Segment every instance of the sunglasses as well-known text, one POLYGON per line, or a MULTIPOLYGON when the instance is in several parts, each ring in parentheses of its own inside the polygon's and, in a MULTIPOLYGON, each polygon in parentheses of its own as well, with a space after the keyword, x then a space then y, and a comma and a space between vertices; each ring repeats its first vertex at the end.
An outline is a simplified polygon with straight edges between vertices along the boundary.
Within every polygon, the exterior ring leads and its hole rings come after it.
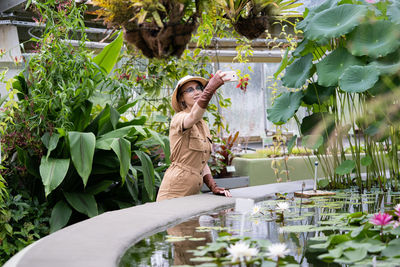
POLYGON ((197 85, 195 88, 191 87, 186 88, 183 92, 184 93, 192 94, 196 91, 195 90, 202 92, 203 92, 204 88, 202 85, 197 85))

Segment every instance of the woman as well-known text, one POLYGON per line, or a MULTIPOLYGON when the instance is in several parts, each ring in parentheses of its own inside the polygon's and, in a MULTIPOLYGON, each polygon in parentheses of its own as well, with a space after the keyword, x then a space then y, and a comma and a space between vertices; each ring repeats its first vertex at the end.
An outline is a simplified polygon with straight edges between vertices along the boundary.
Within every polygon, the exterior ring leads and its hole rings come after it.
POLYGON ((203 182, 207 185, 214 194, 230 197, 231 195, 229 191, 217 186, 212 176, 207 163, 211 153, 211 145, 212 139, 207 125, 202 118, 209 102, 216 91, 224 82, 229 80, 223 72, 217 71, 213 77, 208 81, 201 77, 186 76, 180 80, 174 90, 172 97, 172 107, 177 112, 172 119, 170 127, 169 139, 170 139, 171 154, 170 158, 172 163, 166 172, 162 181, 157 197, 157 201, 196 194, 200 192, 203 182))

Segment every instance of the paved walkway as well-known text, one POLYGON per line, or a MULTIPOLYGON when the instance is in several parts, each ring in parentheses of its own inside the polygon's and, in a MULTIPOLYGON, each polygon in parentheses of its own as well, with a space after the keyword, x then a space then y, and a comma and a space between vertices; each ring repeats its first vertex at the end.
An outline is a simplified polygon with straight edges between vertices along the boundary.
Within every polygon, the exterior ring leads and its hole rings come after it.
MULTIPOLYGON (((236 189, 230 190, 234 198, 229 198, 207 194, 201 194, 187 197, 168 200, 156 203, 150 203, 121 210, 107 212, 95 217, 67 227, 41 239, 23 250, 6 263, 3 267, 83 267, 115 267, 123 253, 132 245, 145 237, 166 229, 191 217, 207 213, 212 210, 233 207, 236 198, 251 198, 257 201, 269 198, 277 192, 281 193, 299 191, 303 181, 294 182, 273 184, 236 189)), ((311 189, 313 184, 312 180, 305 180, 307 189, 311 189)))

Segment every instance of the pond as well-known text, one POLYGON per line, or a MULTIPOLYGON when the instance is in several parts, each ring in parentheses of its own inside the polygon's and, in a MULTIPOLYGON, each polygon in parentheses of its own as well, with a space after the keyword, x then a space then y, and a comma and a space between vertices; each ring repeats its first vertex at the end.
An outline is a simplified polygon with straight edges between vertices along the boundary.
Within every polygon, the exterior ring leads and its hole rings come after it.
MULTIPOLYGON (((377 190, 364 194, 351 190, 336 191, 336 195, 306 199, 295 198, 292 194, 286 195, 277 194, 276 199, 256 203, 256 207, 245 216, 243 235, 249 237, 253 240, 266 240, 271 243, 285 243, 293 259, 302 266, 342 266, 335 263, 329 265, 316 257, 315 253, 310 253, 310 249, 306 249, 310 240, 325 240, 328 235, 346 233, 359 227, 355 225, 349 225, 347 215, 359 212, 370 213, 392 211, 395 204, 400 203, 400 193, 394 192, 383 194, 377 190), (276 207, 282 207, 281 213, 276 211, 276 207)), ((119 266, 123 267, 132 266, 164 266, 197 265, 210 263, 202 266, 220 266, 212 262, 212 257, 204 257, 204 248, 196 249, 207 244, 218 241, 219 236, 229 235, 229 238, 238 237, 241 227, 241 215, 231 209, 218 212, 214 212, 194 218, 146 238, 129 248, 122 257, 119 266)))

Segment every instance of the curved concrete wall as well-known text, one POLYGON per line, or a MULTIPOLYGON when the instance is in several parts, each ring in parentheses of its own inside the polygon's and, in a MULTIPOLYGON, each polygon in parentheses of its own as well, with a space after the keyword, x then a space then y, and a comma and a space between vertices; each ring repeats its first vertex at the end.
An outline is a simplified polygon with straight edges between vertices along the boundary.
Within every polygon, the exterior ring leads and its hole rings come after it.
MULTIPOLYGON (((302 181, 265 185, 230 190, 234 198, 229 198, 207 194, 202 194, 181 198, 173 199, 155 203, 150 203, 121 210, 107 212, 95 217, 67 227, 41 239, 20 252, 7 262, 4 267, 79 267, 105 267, 116 266, 120 258, 127 248, 149 235, 164 230, 173 225, 184 221, 193 216, 200 215, 213 210, 233 207, 236 198, 251 198, 258 201, 268 198, 276 192, 291 192, 301 190, 302 181)), ((313 180, 306 180, 306 189, 312 188, 313 180)))

